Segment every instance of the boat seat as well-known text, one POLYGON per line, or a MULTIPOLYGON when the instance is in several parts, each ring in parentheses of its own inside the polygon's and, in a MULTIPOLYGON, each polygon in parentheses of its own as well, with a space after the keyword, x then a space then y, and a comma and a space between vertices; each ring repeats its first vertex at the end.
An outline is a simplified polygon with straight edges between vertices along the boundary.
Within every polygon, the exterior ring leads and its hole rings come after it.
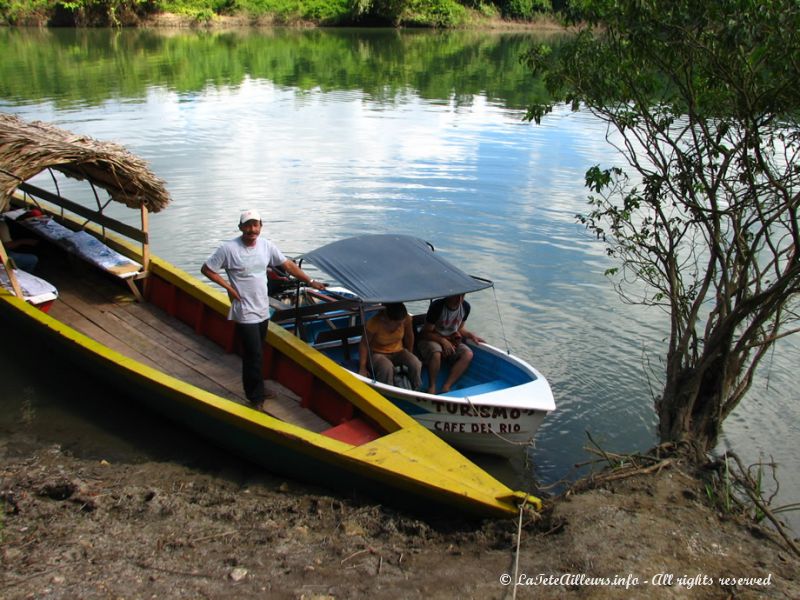
POLYGON ((354 446, 359 446, 379 438, 381 435, 375 428, 365 421, 359 418, 354 418, 329 429, 321 432, 325 436, 350 444, 354 446))
POLYGON ((465 396, 473 396, 503 389, 508 387, 508 383, 503 380, 493 380, 488 382, 454 390, 440 395, 445 396, 460 397, 465 396))
MULTIPOLYGON (((58 291, 52 284, 32 274, 20 269, 12 269, 25 300, 47 312, 54 301, 58 296, 58 291)), ((6 289, 13 294, 15 293, 7 271, 5 266, 0 265, 0 286, 6 289)))
POLYGON ((333 341, 339 341, 342 347, 344 359, 345 363, 351 359, 351 347, 356 345, 356 353, 360 339, 363 334, 363 327, 359 325, 349 327, 325 330, 316 335, 315 344, 321 344, 333 341), (355 342, 351 342, 350 338, 360 338, 355 342))
POLYGON ((415 335, 420 333, 426 321, 426 313, 419 313, 412 316, 412 327, 415 333, 415 335))
POLYGON ((142 265, 112 249, 101 240, 84 230, 73 231, 48 216, 14 220, 17 224, 58 246, 64 250, 70 255, 77 256, 95 267, 126 281, 139 300, 140 292, 133 284, 133 280, 143 277, 142 265))

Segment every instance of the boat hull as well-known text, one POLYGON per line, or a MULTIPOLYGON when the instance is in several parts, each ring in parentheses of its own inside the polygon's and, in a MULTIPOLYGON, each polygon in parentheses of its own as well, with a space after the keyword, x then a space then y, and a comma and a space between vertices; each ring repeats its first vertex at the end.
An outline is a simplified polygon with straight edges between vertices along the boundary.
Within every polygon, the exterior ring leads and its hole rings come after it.
MULTIPOLYGON (((0 317, 6 344, 13 349, 22 337, 44 350, 36 358, 42 365, 63 357, 120 390, 111 403, 134 397, 205 436, 274 471, 314 483, 367 492, 386 500, 424 510, 435 508, 484 516, 515 516, 524 502, 540 507, 539 500, 508 488, 437 438, 367 385, 347 375, 332 361, 280 327, 270 327, 263 348, 263 377, 279 390, 257 411, 241 394, 241 362, 233 355, 241 345, 235 325, 227 319, 231 304, 226 294, 151 254, 149 218, 171 202, 163 182, 150 171, 145 162, 117 144, 76 135, 44 123, 27 123, 14 116, 0 114, 0 138, 3 188, 0 198, 9 221, 40 239, 38 271, 58 289, 58 300, 47 314, 25 301, 21 285, 11 276, 12 293, 0 286, 0 317), (62 196, 57 174, 90 182, 96 203, 76 202, 62 196), (99 200, 98 187, 108 192, 110 199, 139 212, 139 225, 134 226, 104 211, 109 203, 99 200), (31 183, 29 179, 49 170, 47 189, 31 183)), ((5 247, 0 241, 0 263, 9 267, 5 247)))
MULTIPOLYGON (((422 392, 429 387, 428 370, 423 368, 421 391, 378 382, 358 373, 358 346, 362 330, 345 311, 327 312, 324 319, 312 317, 302 324, 303 337, 353 376, 374 389, 430 431, 460 450, 511 458, 517 456, 533 444, 536 433, 544 418, 556 408, 554 398, 547 379, 528 362, 486 343, 470 344, 474 355, 468 369, 450 392, 438 394, 422 392)), ((443 365, 437 381, 437 388, 441 389, 447 374, 447 365, 443 365)), ((282 322, 289 330, 296 330, 296 321, 288 320, 282 322)))
MULTIPOLYGON (((304 335, 314 346, 354 376, 374 389, 430 431, 460 450, 511 458, 517 456, 531 445, 544 418, 555 409, 555 401, 547 379, 530 364, 518 357, 485 343, 469 344, 474 354, 469 367, 449 393, 433 394, 382 383, 358 373, 358 346, 361 328, 352 325, 350 317, 333 315, 326 319, 314 319, 304 324, 304 335)), ((439 374, 436 388, 440 389, 448 373, 446 363, 439 374)), ((429 383, 427 369, 423 368, 421 390, 427 390, 429 383)))
MULTIPOLYGON (((278 322, 290 331, 297 331, 299 325, 303 339, 326 355, 356 378, 370 386, 430 431, 460 450, 513 458, 532 445, 538 429, 545 417, 555 409, 555 401, 547 379, 530 364, 518 357, 485 343, 475 344, 470 342, 473 354, 469 367, 449 393, 428 394, 429 374, 423 367, 421 391, 378 382, 359 373, 358 353, 362 330, 360 313, 336 301, 338 297, 357 300, 346 288, 332 288, 326 293, 335 292, 334 297, 308 292, 297 317, 293 317, 291 309, 278 314, 278 322)), ((443 364, 436 385, 440 390, 447 376, 448 364, 443 364)), ((378 308, 371 307, 364 310, 364 318, 369 318, 378 308)), ((291 303, 295 298, 290 291, 285 297, 291 303)), ((417 315, 415 321, 419 327, 422 315, 417 315)))
POLYGON ((411 396, 401 396, 392 390, 382 390, 376 387, 380 391, 396 405, 433 433, 460 450, 513 458, 532 445, 537 432, 548 411, 528 409, 508 408, 496 405, 480 397, 464 401, 449 401, 444 398, 433 400, 421 395, 411 396))
MULTIPOLYGON (((384 434, 369 443, 354 445, 298 427, 198 388, 120 354, 7 293, 0 293, 0 316, 10 336, 24 336, 55 357, 61 357, 119 389, 122 397, 135 397, 162 414, 271 471, 349 493, 362 493, 404 508, 497 517, 514 515, 524 495, 509 489, 421 428, 404 421, 408 417, 352 377, 342 378, 339 367, 283 329, 271 328, 268 338, 270 352, 282 354, 288 365, 289 379, 304 380, 299 374, 312 372, 316 395, 337 394, 349 399, 384 434)), ((212 316, 206 326, 195 323, 197 329, 219 330, 216 336, 224 343, 228 330, 222 311, 214 309, 215 301, 225 307, 225 300, 189 276, 153 256, 149 286, 158 303, 171 304, 173 312, 187 319, 212 316), (204 303, 198 296, 209 296, 213 297, 204 303)), ((535 507, 537 501, 527 500, 535 507)))
POLYGON ((481 378, 482 382, 456 389, 448 393, 435 395, 383 384, 362 376, 355 375, 379 392, 433 433, 460 450, 511 458, 517 456, 532 445, 537 431, 544 419, 556 406, 547 380, 530 365, 487 344, 473 346, 475 370, 490 368, 485 363, 492 362, 491 369, 498 378, 494 379, 481 378), (522 374, 524 381, 512 384, 498 375, 505 370, 515 370, 522 374))

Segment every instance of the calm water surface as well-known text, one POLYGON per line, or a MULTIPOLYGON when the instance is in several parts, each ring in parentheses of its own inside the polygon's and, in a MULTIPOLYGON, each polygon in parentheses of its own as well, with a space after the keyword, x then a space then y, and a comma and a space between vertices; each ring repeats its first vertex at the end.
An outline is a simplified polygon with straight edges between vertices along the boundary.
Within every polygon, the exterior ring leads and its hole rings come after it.
MULTIPOLYGON (((592 165, 622 164, 605 140, 605 128, 587 115, 559 109, 540 126, 523 123, 524 107, 542 96, 518 61, 521 51, 539 39, 529 35, 323 31, 220 34, 0 30, 0 110, 55 123, 70 130, 120 142, 147 159, 174 195, 172 207, 150 218, 154 252, 194 274, 220 240, 235 236, 239 209, 257 206, 265 216, 265 233, 292 256, 342 237, 370 232, 397 232, 421 236, 466 270, 495 280, 495 290, 472 295, 471 327, 497 346, 507 347, 538 367, 551 382, 558 407, 541 429, 530 465, 515 464, 503 477, 525 479, 532 473, 545 484, 571 475, 573 464, 586 461, 587 431, 605 449, 623 452, 644 449, 656 443, 651 387, 656 390, 666 324, 663 313, 621 303, 602 272, 611 265, 601 244, 576 223, 575 215, 585 209, 584 171, 592 165)), ((142 452, 135 411, 117 417, 109 390, 73 377, 65 368, 54 381, 35 377, 35 360, 3 351, 0 435, 5 443, 25 438, 66 446, 78 453, 128 460, 142 452)), ((789 339, 769 357, 746 403, 727 421, 724 441, 749 461, 777 460, 782 502, 797 501, 800 461, 792 443, 798 438, 799 394, 790 376, 800 357, 800 342, 789 339)))

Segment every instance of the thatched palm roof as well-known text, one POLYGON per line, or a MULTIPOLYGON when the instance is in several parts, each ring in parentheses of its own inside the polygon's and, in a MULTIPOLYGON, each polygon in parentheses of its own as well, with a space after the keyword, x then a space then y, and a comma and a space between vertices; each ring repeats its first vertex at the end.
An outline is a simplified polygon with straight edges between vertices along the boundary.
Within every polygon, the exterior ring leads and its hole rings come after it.
POLYGON ((170 199, 163 182, 150 171, 146 162, 116 143, 99 141, 86 136, 77 135, 42 122, 26 122, 12 115, 0 113, 0 203, 13 193, 18 185, 48 168, 53 168, 72 178, 91 181, 95 186, 105 189, 114 200, 136 209, 145 204, 149 212, 157 212, 166 207, 170 199))

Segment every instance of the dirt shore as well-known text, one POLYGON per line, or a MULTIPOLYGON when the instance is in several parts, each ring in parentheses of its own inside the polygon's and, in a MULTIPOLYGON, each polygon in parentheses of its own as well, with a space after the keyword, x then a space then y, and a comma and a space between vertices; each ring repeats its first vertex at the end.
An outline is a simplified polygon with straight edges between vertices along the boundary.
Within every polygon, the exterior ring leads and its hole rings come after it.
POLYGON ((0 516, 0 597, 5 599, 94 598, 379 598, 512 598, 631 598, 800 598, 800 561, 759 529, 721 518, 705 504, 700 481, 678 465, 553 501, 541 519, 524 518, 517 552, 518 520, 469 522, 457 517, 433 520, 276 478, 252 468, 225 467, 220 470, 156 461, 125 465, 77 458, 57 447, 22 450, 10 444, 0 448, 0 516))

